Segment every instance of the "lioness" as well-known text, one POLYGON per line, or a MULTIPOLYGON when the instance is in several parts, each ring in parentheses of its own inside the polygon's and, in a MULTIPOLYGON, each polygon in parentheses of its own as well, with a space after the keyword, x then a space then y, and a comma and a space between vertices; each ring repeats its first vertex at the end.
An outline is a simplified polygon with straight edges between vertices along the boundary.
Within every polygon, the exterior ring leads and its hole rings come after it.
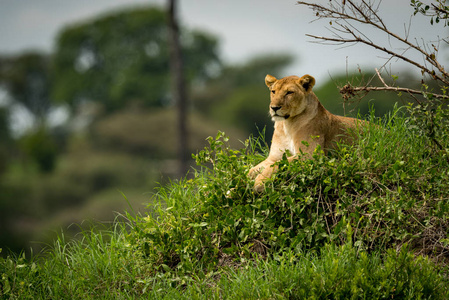
POLYGON ((306 157, 311 155, 319 144, 325 153, 334 147, 337 141, 345 140, 350 142, 353 136, 347 130, 353 128, 365 121, 352 118, 334 115, 324 108, 312 90, 316 80, 311 75, 305 75, 300 78, 296 76, 290 76, 280 79, 267 75, 264 81, 270 91, 271 100, 269 110, 272 120, 276 123, 268 158, 249 170, 248 176, 255 181, 254 190, 260 193, 264 188, 264 181, 272 175, 276 170, 274 163, 282 159, 283 154, 288 150, 287 154, 289 162, 297 158, 302 152, 306 157))

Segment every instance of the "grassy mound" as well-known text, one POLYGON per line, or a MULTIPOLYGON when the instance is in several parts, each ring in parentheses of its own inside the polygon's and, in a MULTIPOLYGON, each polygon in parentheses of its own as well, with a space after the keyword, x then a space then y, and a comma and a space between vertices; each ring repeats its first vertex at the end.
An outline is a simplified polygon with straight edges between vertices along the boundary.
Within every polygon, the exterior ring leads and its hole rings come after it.
POLYGON ((213 298, 257 299, 262 298, 364 298, 439 299, 449 297, 446 267, 449 256, 448 221, 449 178, 447 152, 438 147, 425 135, 420 135, 411 119, 394 114, 383 121, 374 120, 355 146, 341 145, 336 151, 325 157, 318 148, 311 160, 298 160, 288 165, 286 158, 279 163, 279 173, 267 183, 264 194, 255 194, 246 175, 249 169, 267 155, 268 148, 256 139, 246 140, 243 149, 235 150, 228 146, 226 136, 220 132, 216 138, 209 138, 209 146, 194 156, 200 166, 193 179, 177 181, 158 189, 148 216, 134 217, 111 232, 86 232, 82 241, 66 242, 61 238, 45 259, 26 261, 22 258, 7 258, 0 261, 1 284, 0 295, 5 298, 14 298, 20 295, 31 298, 63 298, 69 294, 76 298, 127 298, 145 295, 149 297, 170 299, 213 298))
MULTIPOLYGON (((227 261, 250 259, 256 253, 264 257, 290 251, 317 251, 324 245, 330 243, 343 244, 348 240, 361 249, 369 251, 384 251, 389 248, 398 248, 407 243, 415 253, 429 255, 436 259, 447 260, 449 247, 447 218, 449 211, 449 182, 448 163, 445 152, 435 150, 425 137, 415 135, 410 131, 407 119, 393 115, 381 127, 374 124, 367 128, 357 144, 352 146, 340 145, 339 149, 329 156, 324 156, 318 148, 312 160, 298 160, 289 165, 286 159, 279 163, 279 172, 274 179, 266 184, 265 192, 260 195, 252 192, 252 182, 247 181, 248 166, 254 165, 267 154, 257 154, 260 145, 255 140, 247 141, 243 149, 237 151, 226 146, 226 137, 222 134, 209 139, 210 146, 194 157, 202 167, 193 180, 176 183, 160 189, 157 195, 159 200, 154 216, 139 224, 140 230, 135 234, 136 242, 143 254, 158 265, 164 265, 173 268, 189 270, 197 264, 214 267, 227 261)), ((262 153, 268 149, 262 147, 262 153)))

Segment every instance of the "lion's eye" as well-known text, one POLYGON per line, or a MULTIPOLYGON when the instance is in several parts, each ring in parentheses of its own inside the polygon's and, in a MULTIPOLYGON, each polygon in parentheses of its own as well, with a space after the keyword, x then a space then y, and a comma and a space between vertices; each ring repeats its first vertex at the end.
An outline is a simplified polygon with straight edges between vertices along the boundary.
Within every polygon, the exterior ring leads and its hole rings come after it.
POLYGON ((286 94, 287 95, 293 94, 295 92, 291 91, 287 91, 286 94))
POLYGON ((275 90, 272 90, 271 93, 274 94, 275 94, 275 90))

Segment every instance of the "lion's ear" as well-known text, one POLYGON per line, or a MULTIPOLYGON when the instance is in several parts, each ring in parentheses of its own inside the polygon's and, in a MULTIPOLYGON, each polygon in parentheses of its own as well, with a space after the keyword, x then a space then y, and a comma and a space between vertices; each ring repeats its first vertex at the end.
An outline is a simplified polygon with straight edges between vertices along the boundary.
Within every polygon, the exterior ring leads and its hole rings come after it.
POLYGON ((278 79, 274 77, 274 76, 267 74, 265 78, 265 83, 269 89, 277 80, 278 79))
POLYGON ((299 80, 300 85, 304 88, 306 92, 310 92, 315 84, 315 78, 310 75, 303 75, 299 80))

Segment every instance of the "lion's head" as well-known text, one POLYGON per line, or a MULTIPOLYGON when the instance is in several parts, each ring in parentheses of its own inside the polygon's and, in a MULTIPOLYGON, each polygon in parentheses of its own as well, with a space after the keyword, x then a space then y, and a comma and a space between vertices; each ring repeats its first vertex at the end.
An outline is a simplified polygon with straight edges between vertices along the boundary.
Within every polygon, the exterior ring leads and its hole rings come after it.
POLYGON ((268 74, 265 79, 265 83, 270 90, 271 98, 269 111, 273 121, 278 121, 285 120, 298 115, 302 113, 307 106, 307 96, 310 94, 315 83, 315 79, 309 75, 305 75, 301 77, 295 76, 290 76, 278 79, 268 74))

